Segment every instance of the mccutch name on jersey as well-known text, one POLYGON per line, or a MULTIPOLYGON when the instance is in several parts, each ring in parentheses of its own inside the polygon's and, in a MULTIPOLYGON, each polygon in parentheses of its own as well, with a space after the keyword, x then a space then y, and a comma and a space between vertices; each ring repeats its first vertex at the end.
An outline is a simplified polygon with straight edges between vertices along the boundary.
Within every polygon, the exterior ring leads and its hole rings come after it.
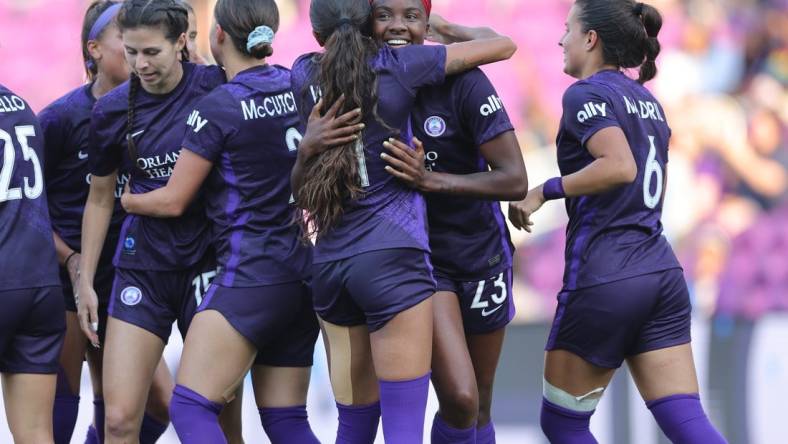
POLYGON ((296 104, 293 92, 289 92, 265 98, 259 106, 254 99, 241 102, 244 120, 256 119, 270 117, 278 117, 297 112, 296 104))

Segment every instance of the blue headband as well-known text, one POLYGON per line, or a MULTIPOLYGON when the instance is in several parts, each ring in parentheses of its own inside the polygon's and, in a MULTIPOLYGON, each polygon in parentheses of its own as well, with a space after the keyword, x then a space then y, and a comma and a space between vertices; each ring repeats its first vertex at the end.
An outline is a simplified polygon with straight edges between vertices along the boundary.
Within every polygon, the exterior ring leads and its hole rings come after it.
POLYGON ((106 9, 99 17, 92 26, 88 35, 88 41, 92 40, 96 40, 101 33, 107 26, 115 17, 122 6, 122 3, 116 3, 106 9))
POLYGON ((270 27, 263 25, 255 28, 249 35, 247 39, 247 46, 246 44, 247 51, 251 53, 251 50, 256 46, 263 44, 271 44, 273 41, 275 33, 270 27))

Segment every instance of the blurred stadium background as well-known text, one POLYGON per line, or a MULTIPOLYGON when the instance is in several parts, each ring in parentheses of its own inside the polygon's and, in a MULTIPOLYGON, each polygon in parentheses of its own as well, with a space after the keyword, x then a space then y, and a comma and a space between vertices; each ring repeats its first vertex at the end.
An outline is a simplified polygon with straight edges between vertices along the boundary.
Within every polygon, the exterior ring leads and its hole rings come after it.
MULTIPOLYGON (((664 221, 666 232, 682 260, 690 284, 695 312, 693 338, 704 401, 712 419, 732 443, 783 443, 784 404, 788 396, 788 129, 788 0, 652 0, 664 15, 659 77, 648 85, 664 104, 673 133, 664 221)), ((472 25, 487 25, 514 38, 520 49, 511 61, 486 68, 515 124, 532 185, 556 174, 554 140, 560 115, 560 96, 572 80, 562 73, 561 53, 557 45, 570 0, 487 0, 465 1, 434 0, 434 10, 452 21, 472 25)), ((562 276, 565 214, 562 204, 553 203, 537 216, 535 234, 512 233, 518 249, 515 276, 516 322, 510 326, 496 384, 494 414, 500 443, 544 443, 538 427, 542 353, 562 276)), ((0 81, 27 99, 36 111, 84 81, 78 37, 86 0, 0 0, 0 81)), ((591 424, 601 443, 666 443, 624 371, 618 373, 591 424)), ((289 67, 299 54, 316 49, 308 20, 308 0, 278 0, 282 20, 272 61, 289 67)), ((309 406, 314 428, 323 442, 333 442, 335 412, 327 377, 324 351, 318 346, 309 406)), ((244 434, 248 442, 265 442, 247 382, 244 434)), ((73 442, 82 442, 92 411, 88 374, 84 372, 80 415, 73 442)), ((201 52, 208 57, 207 41, 213 0, 191 0, 198 12, 201 52)), ((172 369, 176 369, 181 340, 175 333, 165 353, 172 369)), ((0 442, 12 442, 7 427, 0 427, 0 442)), ((437 404, 432 396, 427 419, 427 431, 437 404)), ((161 442, 178 442, 171 427, 161 442)))

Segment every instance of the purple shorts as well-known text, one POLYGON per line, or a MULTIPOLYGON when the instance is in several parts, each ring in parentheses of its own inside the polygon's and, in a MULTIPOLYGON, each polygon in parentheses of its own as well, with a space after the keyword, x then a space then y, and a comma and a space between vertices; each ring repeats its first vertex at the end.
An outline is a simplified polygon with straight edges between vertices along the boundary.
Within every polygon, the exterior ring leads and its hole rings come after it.
POLYGON ((452 292, 457 295, 461 310, 464 329, 467 334, 484 334, 492 332, 504 327, 513 319, 515 312, 514 302, 512 298, 512 269, 510 267, 486 279, 468 282, 454 279, 436 270, 434 274, 437 284, 438 291, 452 292))
POLYGON ((58 372, 58 362, 65 334, 65 310, 60 286, 44 287, 18 290, 0 291, 3 307, 0 311, 0 373, 53 374, 58 372))
POLYGON ((421 250, 408 248, 379 250, 360 254, 349 258, 313 265, 313 281, 312 285, 315 310, 321 318, 330 323, 343 326, 367 325, 370 331, 375 331, 381 328, 397 314, 417 305, 435 293, 435 282, 432 276, 432 269, 428 254, 421 250))
POLYGON ((239 333, 255 345, 258 351, 255 364, 282 367, 308 367, 312 365, 315 345, 319 330, 317 319, 313 310, 310 289, 306 283, 299 281, 288 283, 258 287, 238 288, 230 288, 217 285, 211 285, 202 303, 196 311, 215 310, 222 314, 239 333))
MULTIPOLYGON (((101 342, 103 343, 105 337, 107 320, 108 315, 107 311, 111 295, 115 272, 115 268, 111 265, 102 267, 101 264, 95 273, 94 286, 98 299, 98 306, 99 326, 98 335, 101 342)), ((60 276, 66 311, 77 313, 77 308, 69 275, 65 268, 60 266, 60 276)))
POLYGON ((216 274, 216 263, 211 255, 187 270, 159 272, 157 271, 116 268, 115 276, 108 310, 109 316, 142 328, 160 337, 166 344, 171 333, 173 322, 177 322, 181 336, 185 337, 190 323, 212 279, 216 274))
POLYGON ((634 277, 592 287, 559 293, 556 314, 545 350, 563 349, 571 352, 597 366, 608 368, 618 368, 627 357, 687 343, 691 341, 690 332, 691 310, 689 294, 682 269, 673 269, 634 277))

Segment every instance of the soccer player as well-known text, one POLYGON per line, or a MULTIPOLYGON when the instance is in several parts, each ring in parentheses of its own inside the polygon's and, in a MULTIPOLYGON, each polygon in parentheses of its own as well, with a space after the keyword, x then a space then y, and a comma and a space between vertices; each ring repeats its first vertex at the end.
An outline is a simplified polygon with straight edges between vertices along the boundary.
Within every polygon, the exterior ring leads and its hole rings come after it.
POLYGON ((198 64, 207 64, 203 57, 199 54, 197 42, 198 32, 197 17, 194 9, 188 0, 181 0, 182 5, 187 9, 188 13, 187 46, 186 45, 189 56, 189 61, 198 64))
POLYGON ((58 276, 58 267, 44 186, 43 171, 45 167, 42 131, 28 103, 0 84, 0 149, 2 153, 0 164, 0 250, 3 260, 0 269, 0 297, 4 303, 0 314, 0 372, 2 376, 3 398, 8 423, 14 442, 22 444, 53 443, 52 416, 58 368, 58 357, 62 347, 65 328, 64 304, 58 276))
MULTIPOLYGON (((290 171, 295 161, 299 139, 299 118, 288 69, 267 63, 279 22, 278 8, 273 0, 219 0, 215 8, 215 26, 210 38, 214 58, 225 68, 228 81, 199 101, 190 115, 182 150, 168 185, 143 194, 123 194, 123 207, 131 213, 157 217, 179 217, 206 182, 206 201, 220 270, 199 307, 187 335, 171 409, 172 420, 182 443, 224 442, 217 415, 253 363, 253 381, 262 424, 272 443, 318 443, 308 424, 305 404, 318 326, 308 286, 312 259, 311 246, 301 242, 301 229, 292 221, 296 210, 291 201, 290 171)), ((349 136, 359 128, 348 128, 349 136)))
MULTIPOLYGON (((224 81, 223 70, 179 61, 186 44, 187 12, 177 0, 131 0, 123 3, 117 18, 132 75, 130 81, 104 95, 95 104, 91 120, 88 155, 92 179, 82 227, 79 291, 81 329, 97 347, 96 326, 99 322, 93 285, 100 254, 114 208, 118 172, 131 175, 130 184, 133 191, 151 190, 164 185, 171 174, 184 133, 182 125, 197 100, 224 81)), ((116 270, 108 311, 109 315, 104 353, 103 384, 106 407, 106 442, 134 441, 138 438, 149 387, 174 320, 178 320, 180 331, 185 332, 200 296, 215 271, 215 264, 209 249, 208 229, 203 208, 195 204, 179 219, 166 220, 129 215, 124 220, 113 262, 116 270)))
MULTIPOLYGON (((293 65, 293 89, 298 97, 302 121, 306 122, 310 107, 321 100, 329 106, 344 98, 342 110, 360 109, 364 127, 357 140, 332 149, 309 142, 310 125, 300 147, 292 179, 298 205, 307 211, 305 224, 316 237, 313 273, 314 306, 324 324, 331 362, 332 378, 340 412, 339 442, 372 442, 375 432, 367 423, 354 423, 355 414, 344 406, 361 404, 346 385, 351 376, 342 370, 346 362, 363 359, 378 378, 384 435, 387 443, 421 443, 432 350, 432 295, 436 292, 429 259, 423 197, 386 172, 382 154, 384 141, 400 135, 410 140, 409 115, 419 88, 442 83, 447 74, 455 74, 482 64, 509 58, 517 48, 509 38, 498 37, 450 46, 414 46, 395 50, 377 43, 367 35, 371 9, 367 0, 313 0, 309 11, 315 37, 325 51, 301 56, 293 65), (362 355, 347 356, 359 349, 362 355)), ((318 116, 314 111, 310 118, 313 124, 318 116)))
POLYGON ((510 219, 515 226, 530 231, 532 214, 549 200, 566 198, 568 219, 564 282, 551 332, 547 341, 541 426, 551 443, 573 444, 597 442, 589 430, 589 421, 616 368, 626 359, 640 393, 665 434, 673 443, 721 443, 726 442, 710 423, 699 401, 697 381, 690 343, 690 300, 682 269, 662 231, 661 216, 665 186, 670 132, 662 107, 643 84, 655 76, 662 16, 652 6, 627 0, 577 0, 569 11, 565 33, 560 42, 564 55, 564 72, 579 80, 564 93, 562 118, 557 138, 558 162, 563 177, 554 177, 529 192, 525 200, 510 207, 510 219), (640 67, 637 81, 630 78, 621 69, 640 67))
MULTIPOLYGON (((70 443, 78 411, 82 361, 87 357, 91 373, 94 396, 94 420, 88 431, 87 442, 103 442, 103 429, 104 412, 101 378, 102 349, 86 348, 87 340, 79 328, 74 290, 77 286, 81 222, 91 178, 88 165, 88 134, 91 111, 96 100, 128 79, 128 67, 125 60, 123 45, 115 19, 121 4, 107 1, 95 1, 87 9, 83 23, 82 36, 83 59, 89 83, 73 90, 44 109, 38 116, 43 130, 46 165, 44 172, 48 200, 66 307, 66 336, 61 354, 57 391, 53 415, 54 437, 56 443, 70 443)), ((167 403, 173 384, 169 371, 163 361, 159 365, 148 399, 146 412, 141 426, 140 443, 152 443, 162 434, 168 422, 167 403)), ((98 297, 98 339, 103 342, 106 329, 107 308, 114 272, 111 260, 117 241, 123 214, 118 201, 114 209, 107 238, 101 253, 94 283, 98 297)), ((127 176, 120 176, 114 194, 119 197, 127 176)))
MULTIPOLYGON (((481 70, 474 69, 446 79, 445 84, 421 90, 411 114, 412 129, 417 139, 414 151, 397 140, 387 147, 390 172, 410 186, 426 194, 431 262, 438 291, 433 298, 434 322, 432 380, 440 405, 432 427, 432 443, 495 443, 494 427, 490 417, 494 376, 503 343, 505 328, 514 315, 511 280, 513 247, 498 200, 523 200, 528 190, 527 176, 520 148, 507 114, 495 89, 481 70)), ((373 31, 375 39, 395 48, 422 43, 428 35, 445 44, 496 36, 495 32, 486 28, 468 28, 455 26, 447 33, 447 23, 438 16, 429 17, 431 2, 415 0, 377 0, 372 3, 373 31)))

